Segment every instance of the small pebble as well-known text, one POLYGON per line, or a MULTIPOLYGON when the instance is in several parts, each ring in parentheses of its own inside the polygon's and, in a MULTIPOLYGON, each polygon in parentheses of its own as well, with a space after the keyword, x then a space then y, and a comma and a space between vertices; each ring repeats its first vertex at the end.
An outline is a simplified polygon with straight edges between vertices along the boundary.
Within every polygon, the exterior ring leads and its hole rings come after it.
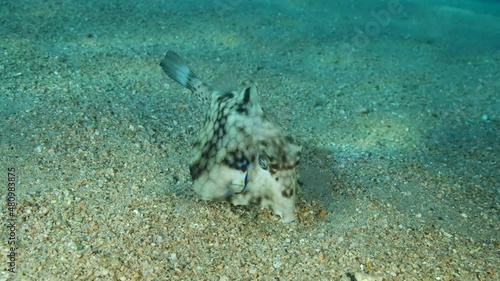
POLYGON ((370 113, 371 110, 368 108, 364 107, 360 109, 359 112, 361 114, 366 114, 370 113))

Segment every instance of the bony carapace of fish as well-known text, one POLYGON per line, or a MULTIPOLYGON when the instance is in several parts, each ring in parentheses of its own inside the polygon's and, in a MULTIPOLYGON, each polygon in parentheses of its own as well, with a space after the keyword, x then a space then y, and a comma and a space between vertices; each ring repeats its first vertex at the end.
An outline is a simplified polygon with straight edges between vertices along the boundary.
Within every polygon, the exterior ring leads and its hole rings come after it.
POLYGON ((301 146, 297 145, 291 137, 287 135, 267 118, 258 101, 258 95, 255 85, 239 91, 235 89, 219 89, 209 86, 199 78, 175 52, 168 51, 160 64, 165 73, 172 79, 188 89, 202 100, 209 103, 205 122, 199 133, 192 149, 192 157, 189 164, 190 173, 194 183, 194 189, 204 200, 215 200, 226 201, 236 205, 258 204, 263 207, 271 209, 273 213, 278 214, 283 222, 290 222, 295 220, 294 212, 297 189, 297 169, 301 152, 301 146))

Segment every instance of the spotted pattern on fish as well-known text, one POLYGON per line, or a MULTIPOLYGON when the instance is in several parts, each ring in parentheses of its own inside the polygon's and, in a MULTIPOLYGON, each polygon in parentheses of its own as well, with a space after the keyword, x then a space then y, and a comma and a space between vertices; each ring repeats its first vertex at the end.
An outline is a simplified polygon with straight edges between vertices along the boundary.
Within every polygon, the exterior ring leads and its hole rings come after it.
POLYGON ((249 87, 240 92, 232 90, 222 91, 213 89, 196 76, 181 58, 172 51, 168 51, 160 65, 168 76, 190 90, 202 100, 210 102, 205 122, 193 146, 192 155, 189 167, 191 176, 194 182, 194 189, 204 200, 224 200, 236 205, 245 205, 253 203, 269 208, 285 222, 289 222, 295 220, 294 212, 297 178, 296 168, 299 162, 301 151, 301 147, 289 136, 267 118, 258 101, 258 94, 255 86, 249 87))

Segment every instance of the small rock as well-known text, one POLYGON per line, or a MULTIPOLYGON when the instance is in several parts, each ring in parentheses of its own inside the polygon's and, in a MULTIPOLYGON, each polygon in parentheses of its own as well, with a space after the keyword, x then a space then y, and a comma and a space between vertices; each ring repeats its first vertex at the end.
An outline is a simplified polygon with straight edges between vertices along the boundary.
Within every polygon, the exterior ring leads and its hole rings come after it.
POLYGON ((384 279, 383 277, 372 275, 365 274, 363 273, 358 272, 354 274, 354 277, 356 281, 383 281, 384 279))
POLYGON ((359 109, 359 113, 362 114, 367 114, 371 112, 371 110, 369 108, 363 107, 359 109))
POLYGON ((40 210, 40 213, 41 217, 42 217, 48 214, 49 210, 48 208, 44 207, 40 210))

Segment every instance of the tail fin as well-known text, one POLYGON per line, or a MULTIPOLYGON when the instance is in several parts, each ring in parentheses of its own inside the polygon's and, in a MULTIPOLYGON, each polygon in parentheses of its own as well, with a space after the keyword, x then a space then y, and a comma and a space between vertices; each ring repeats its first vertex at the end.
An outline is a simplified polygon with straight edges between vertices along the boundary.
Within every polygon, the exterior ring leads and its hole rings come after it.
POLYGON ((163 60, 161 61, 160 65, 164 71, 169 77, 190 90, 194 92, 195 90, 194 84, 198 80, 197 76, 193 73, 182 59, 174 52, 168 51, 165 56, 163 60))

